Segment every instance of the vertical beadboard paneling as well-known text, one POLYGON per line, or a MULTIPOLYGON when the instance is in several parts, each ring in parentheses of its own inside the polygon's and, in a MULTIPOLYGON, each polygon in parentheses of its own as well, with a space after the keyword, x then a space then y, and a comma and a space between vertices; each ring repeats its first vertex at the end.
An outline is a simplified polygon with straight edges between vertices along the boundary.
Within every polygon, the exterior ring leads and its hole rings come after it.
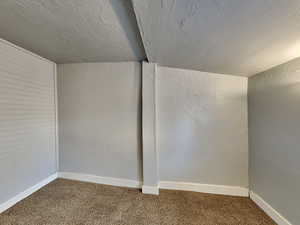
POLYGON ((55 64, 0 39, 0 204, 4 202, 56 172, 56 138, 55 75, 55 64))

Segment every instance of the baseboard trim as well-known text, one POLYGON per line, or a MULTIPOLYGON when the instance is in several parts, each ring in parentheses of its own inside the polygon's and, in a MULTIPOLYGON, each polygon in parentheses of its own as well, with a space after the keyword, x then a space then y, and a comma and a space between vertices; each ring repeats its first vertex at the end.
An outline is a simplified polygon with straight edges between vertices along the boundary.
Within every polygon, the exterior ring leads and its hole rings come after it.
POLYGON ((159 195, 159 187, 157 186, 151 186, 143 185, 142 188, 142 193, 145 194, 159 195))
POLYGON ((20 201, 24 199, 40 189, 51 182, 56 179, 58 175, 56 173, 52 175, 38 183, 24 191, 18 194, 14 197, 5 202, 0 205, 0 213, 1 213, 8 209, 20 201))
POLYGON ((293 225, 285 218, 277 211, 271 206, 262 198, 258 195, 251 191, 250 192, 250 197, 264 212, 268 215, 279 225, 293 225))
POLYGON ((59 178, 62 178, 72 180, 101 184, 116 186, 124 187, 137 188, 141 188, 142 186, 142 182, 137 181, 133 180, 116 178, 108 177, 104 177, 93 175, 77 173, 67 172, 59 172, 58 175, 59 178))
POLYGON ((158 186, 162 189, 176 190, 189 191, 199 192, 213 194, 217 194, 235 196, 249 197, 249 190, 246 188, 234 186, 213 185, 207 184, 192 183, 182 182, 165 181, 161 181, 158 186))

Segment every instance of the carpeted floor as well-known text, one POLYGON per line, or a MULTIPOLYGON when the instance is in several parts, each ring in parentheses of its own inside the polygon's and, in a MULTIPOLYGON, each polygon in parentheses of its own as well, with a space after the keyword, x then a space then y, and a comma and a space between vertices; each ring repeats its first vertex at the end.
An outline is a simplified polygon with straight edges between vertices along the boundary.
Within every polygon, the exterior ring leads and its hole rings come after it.
POLYGON ((248 198, 223 196, 190 192, 161 190, 159 196, 143 195, 140 190, 66 180, 60 179, 56 180, 0 215, 0 224, 3 225, 144 225, 242 225, 276 225, 273 221, 248 198))

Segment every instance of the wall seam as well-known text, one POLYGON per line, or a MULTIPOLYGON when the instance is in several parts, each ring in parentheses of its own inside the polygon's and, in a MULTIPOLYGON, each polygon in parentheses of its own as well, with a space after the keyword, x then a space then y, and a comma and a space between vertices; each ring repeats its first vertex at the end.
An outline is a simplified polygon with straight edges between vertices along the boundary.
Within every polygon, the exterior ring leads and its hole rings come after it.
POLYGON ((160 179, 159 172, 159 153, 158 149, 157 134, 157 114, 158 116, 157 109, 157 82, 158 68, 156 62, 154 65, 154 136, 155 144, 156 162, 156 166, 157 182, 158 186, 159 184, 160 179))
POLYGON ((58 90, 57 73, 57 64, 54 63, 53 67, 54 71, 54 94, 55 112, 55 145, 56 163, 56 172, 60 171, 59 170, 59 134, 59 130, 58 125, 59 127, 58 120, 58 90))

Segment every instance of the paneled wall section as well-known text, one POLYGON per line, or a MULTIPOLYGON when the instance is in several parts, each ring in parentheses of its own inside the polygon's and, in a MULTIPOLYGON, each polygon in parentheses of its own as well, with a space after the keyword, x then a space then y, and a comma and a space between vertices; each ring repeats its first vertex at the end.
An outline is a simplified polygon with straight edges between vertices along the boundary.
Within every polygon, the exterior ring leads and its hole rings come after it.
POLYGON ((56 172, 57 168, 56 129, 56 109, 55 74, 55 64, 0 39, 0 172, 0 204, 38 183, 56 172))

